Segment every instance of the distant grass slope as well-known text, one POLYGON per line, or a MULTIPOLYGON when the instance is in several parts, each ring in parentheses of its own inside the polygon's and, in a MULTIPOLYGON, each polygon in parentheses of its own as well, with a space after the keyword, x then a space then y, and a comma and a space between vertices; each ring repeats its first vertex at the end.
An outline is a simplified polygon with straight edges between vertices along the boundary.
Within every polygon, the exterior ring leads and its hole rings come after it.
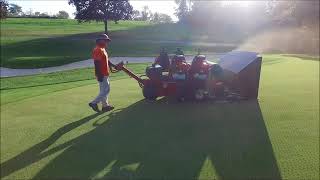
MULTIPOLYGON (((167 103, 164 99, 153 103, 144 101, 138 84, 132 79, 126 79, 111 81, 111 90, 110 100, 116 109, 110 113, 94 114, 86 103, 97 94, 97 84, 70 88, 56 92, 51 92, 1 105, 1 179, 63 179, 67 178, 80 179, 96 179, 100 178, 121 179, 278 179, 319 179, 319 61, 308 61, 297 58, 274 55, 265 55, 262 69, 258 103, 254 101, 228 104, 208 103, 167 103)), ((13 91, 17 98, 33 92, 31 87, 12 90, 1 91, 1 100, 9 98, 6 94, 13 91)), ((36 87, 38 91, 57 87, 58 85, 36 87)), ((65 87, 75 82, 63 84, 65 87)))
MULTIPOLYGON (((91 54, 91 50, 95 44, 94 41, 95 37, 102 32, 104 28, 103 23, 79 23, 75 20, 47 19, 9 18, 1 22, 1 66, 16 68, 31 68, 55 66, 90 58, 91 54)), ((163 46, 172 53, 177 47, 182 47, 186 53, 195 53, 199 47, 205 52, 224 52, 233 49, 234 45, 198 44, 194 44, 191 42, 221 42, 223 38, 217 35, 207 36, 204 38, 198 33, 186 26, 178 24, 153 24, 141 21, 120 21, 119 24, 109 23, 110 35, 113 40, 110 46, 109 52, 110 56, 155 56, 163 46)))
MULTIPOLYGON (((1 45, 5 45, 19 42, 29 40, 40 38, 50 38, 54 37, 72 35, 84 33, 89 33, 102 32, 104 29, 104 24, 95 22, 89 23, 79 23, 75 20, 71 19, 48 19, 38 18, 40 19, 32 18, 8 18, 8 19, 1 21, 1 45)), ((109 23, 109 28, 111 32, 116 31, 133 29, 135 28, 149 26, 148 22, 140 21, 120 21, 119 25, 112 22, 109 23)))

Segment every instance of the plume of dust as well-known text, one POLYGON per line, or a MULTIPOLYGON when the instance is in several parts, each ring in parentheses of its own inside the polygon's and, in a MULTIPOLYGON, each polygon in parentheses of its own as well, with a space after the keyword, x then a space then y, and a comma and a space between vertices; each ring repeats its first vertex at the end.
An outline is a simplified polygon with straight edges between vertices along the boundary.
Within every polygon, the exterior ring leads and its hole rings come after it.
POLYGON ((254 51, 262 53, 271 53, 294 54, 306 54, 315 55, 319 56, 319 26, 315 26, 311 27, 304 27, 296 28, 298 27, 290 28, 280 28, 264 31, 255 35, 254 37, 250 38, 241 45, 239 46, 237 50, 241 50, 254 51))

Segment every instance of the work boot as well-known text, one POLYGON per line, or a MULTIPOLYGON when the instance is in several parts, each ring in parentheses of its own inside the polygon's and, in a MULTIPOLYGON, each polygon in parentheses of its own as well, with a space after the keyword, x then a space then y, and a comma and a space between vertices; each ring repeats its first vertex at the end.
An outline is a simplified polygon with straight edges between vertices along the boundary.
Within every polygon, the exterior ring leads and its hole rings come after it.
POLYGON ((97 104, 91 103, 89 103, 89 105, 94 111, 99 113, 100 111, 97 104))
POLYGON ((115 108, 113 106, 107 105, 109 106, 102 107, 102 111, 105 112, 107 112, 112 110, 115 108))

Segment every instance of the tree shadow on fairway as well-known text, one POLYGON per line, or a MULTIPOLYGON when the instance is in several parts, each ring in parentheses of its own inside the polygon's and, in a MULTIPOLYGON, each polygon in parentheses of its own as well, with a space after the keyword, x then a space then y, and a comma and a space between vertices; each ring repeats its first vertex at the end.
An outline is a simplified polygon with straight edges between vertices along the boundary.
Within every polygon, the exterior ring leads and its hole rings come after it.
MULTIPOLYGON (((89 59, 92 49, 95 45, 95 40, 98 34, 103 32, 92 32, 90 33, 68 34, 58 36, 46 37, 14 42, 9 44, 0 45, 2 51, 1 56, 1 67, 18 68, 39 68, 57 66, 79 61, 89 59), (19 49, 19 53, 17 53, 17 49, 19 49)), ((194 35, 191 36, 187 27, 176 24, 163 24, 159 25, 153 25, 122 30, 110 31, 112 42, 109 48, 109 56, 153 56, 158 54, 160 49, 164 47, 171 53, 175 51, 177 47, 181 47, 186 51, 193 51, 197 48, 201 48, 201 50, 211 52, 213 51, 218 53, 231 51, 236 48, 236 45, 222 45, 225 44, 215 38, 210 41, 215 43, 209 44, 204 43, 196 44, 192 44, 193 40, 189 38, 196 36, 194 35)), ((207 36, 202 39, 198 39, 198 42, 203 42, 212 36, 207 36)), ((220 36, 214 36, 220 39, 220 36)), ((227 36, 222 39, 228 38, 227 36)), ((14 41, 16 39, 12 37, 14 41)))
POLYGON ((108 118, 100 119, 92 124, 97 127, 90 132, 62 145, 64 147, 68 144, 68 148, 57 157, 50 161, 34 178, 77 178, 86 179, 90 178, 125 179, 131 178, 156 179, 196 179, 200 176, 205 177, 213 171, 222 179, 281 179, 280 174, 260 109, 258 102, 244 102, 237 104, 221 104, 201 103, 169 104, 161 100, 155 103, 140 101, 126 108, 110 114, 108 118), (213 170, 203 165, 209 160, 212 163, 213 170))

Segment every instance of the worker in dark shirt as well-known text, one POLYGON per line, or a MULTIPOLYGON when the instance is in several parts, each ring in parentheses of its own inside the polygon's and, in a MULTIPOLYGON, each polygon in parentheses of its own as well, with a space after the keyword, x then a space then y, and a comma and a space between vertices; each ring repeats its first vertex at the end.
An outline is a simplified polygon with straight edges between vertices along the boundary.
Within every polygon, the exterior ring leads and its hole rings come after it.
POLYGON ((154 64, 152 65, 157 65, 157 64, 161 66, 162 68, 162 70, 167 71, 169 69, 170 63, 169 57, 167 52, 166 52, 164 48, 162 48, 160 52, 160 54, 156 59, 154 64))
POLYGON ((180 49, 182 48, 177 48, 177 50, 175 52, 176 55, 184 55, 184 52, 180 49))

